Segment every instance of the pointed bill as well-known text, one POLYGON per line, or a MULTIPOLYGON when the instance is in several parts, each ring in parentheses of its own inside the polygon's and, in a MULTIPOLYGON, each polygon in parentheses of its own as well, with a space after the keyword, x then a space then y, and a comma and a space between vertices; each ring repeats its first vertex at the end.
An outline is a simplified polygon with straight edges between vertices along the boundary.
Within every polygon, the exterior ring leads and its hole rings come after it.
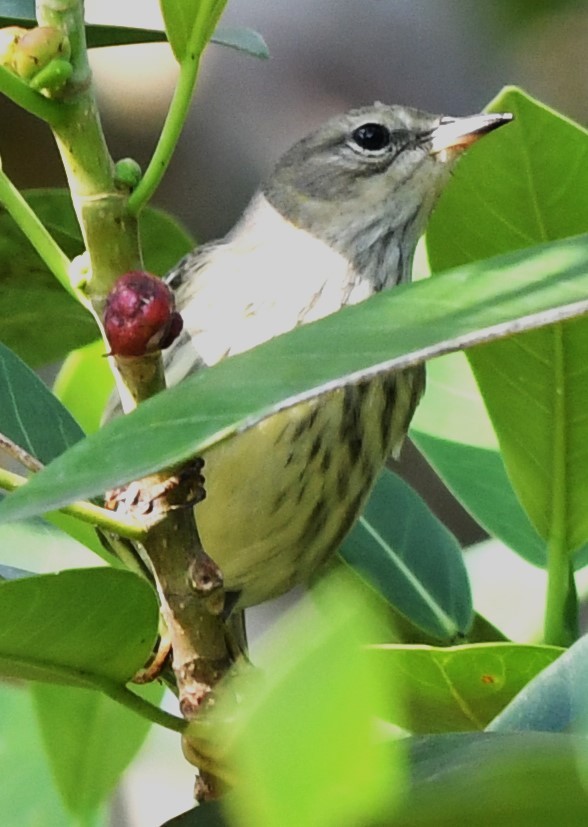
POLYGON ((513 120, 513 115, 509 113, 490 114, 486 113, 468 117, 458 118, 443 117, 433 133, 431 143, 431 154, 436 154, 448 150, 460 150, 465 149, 484 135, 496 129, 513 120))

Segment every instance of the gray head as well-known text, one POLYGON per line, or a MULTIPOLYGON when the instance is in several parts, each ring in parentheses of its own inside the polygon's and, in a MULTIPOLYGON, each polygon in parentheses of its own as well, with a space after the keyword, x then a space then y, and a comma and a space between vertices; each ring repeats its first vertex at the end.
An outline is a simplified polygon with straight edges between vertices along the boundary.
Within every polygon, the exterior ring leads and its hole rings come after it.
POLYGON ((263 190, 270 203, 295 225, 310 232, 339 251, 379 289, 407 276, 415 246, 460 151, 484 134, 511 120, 511 115, 481 115, 458 119, 429 114, 412 108, 376 103, 334 118, 292 147, 280 160, 263 190))

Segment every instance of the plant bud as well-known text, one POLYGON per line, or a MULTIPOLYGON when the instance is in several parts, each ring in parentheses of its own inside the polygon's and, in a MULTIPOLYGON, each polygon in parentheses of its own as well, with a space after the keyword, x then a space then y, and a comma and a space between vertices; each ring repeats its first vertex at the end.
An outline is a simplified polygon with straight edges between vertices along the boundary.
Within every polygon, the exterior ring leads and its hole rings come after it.
POLYGON ((36 90, 44 92, 47 96, 51 96, 56 93, 60 92, 71 77, 73 72, 73 67, 70 62, 62 59, 54 59, 37 73, 30 81, 29 86, 36 90))
POLYGON ((142 171, 140 166, 133 158, 123 158, 116 162, 114 172, 115 185, 124 189, 133 190, 137 186, 141 179, 142 175, 142 171))
POLYGON ((11 26, 0 29, 0 65, 12 70, 14 70, 14 55, 15 47, 23 36, 27 33, 27 29, 15 26, 11 26))
POLYGON ((71 51, 69 40, 64 33, 54 27, 37 27, 30 30, 19 40, 14 49, 14 69, 19 76, 26 80, 30 80, 42 69, 55 59, 69 61, 71 51))
POLYGON ((104 327, 111 350, 111 355, 131 357, 142 356, 169 346, 181 332, 183 323, 180 315, 175 309, 175 300, 172 291, 158 278, 143 271, 132 271, 120 277, 113 287, 107 299, 104 317, 104 327))

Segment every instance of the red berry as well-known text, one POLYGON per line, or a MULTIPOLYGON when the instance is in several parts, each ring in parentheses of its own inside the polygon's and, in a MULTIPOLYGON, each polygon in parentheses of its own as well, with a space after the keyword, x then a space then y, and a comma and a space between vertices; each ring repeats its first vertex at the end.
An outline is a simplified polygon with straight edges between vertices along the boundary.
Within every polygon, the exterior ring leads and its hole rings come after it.
POLYGON ((181 332, 183 319, 175 309, 174 295, 167 285, 158 278, 148 273, 140 271, 131 271, 118 279, 107 298, 104 319, 105 332, 111 348, 111 354, 121 356, 140 356, 169 346, 181 332))

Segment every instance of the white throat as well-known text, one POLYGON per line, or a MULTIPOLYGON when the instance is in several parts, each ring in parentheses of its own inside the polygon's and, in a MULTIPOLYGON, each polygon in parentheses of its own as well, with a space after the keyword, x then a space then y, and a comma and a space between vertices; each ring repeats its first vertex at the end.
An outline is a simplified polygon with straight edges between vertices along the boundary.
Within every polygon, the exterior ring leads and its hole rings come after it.
POLYGON ((354 304, 370 296, 374 289, 354 271, 344 256, 306 231, 295 227, 273 208, 262 194, 257 194, 240 221, 223 241, 203 248, 194 279, 178 289, 178 302, 186 328, 202 361, 210 366, 227 355, 245 351, 300 324, 316 320, 336 311, 346 304, 354 304))

